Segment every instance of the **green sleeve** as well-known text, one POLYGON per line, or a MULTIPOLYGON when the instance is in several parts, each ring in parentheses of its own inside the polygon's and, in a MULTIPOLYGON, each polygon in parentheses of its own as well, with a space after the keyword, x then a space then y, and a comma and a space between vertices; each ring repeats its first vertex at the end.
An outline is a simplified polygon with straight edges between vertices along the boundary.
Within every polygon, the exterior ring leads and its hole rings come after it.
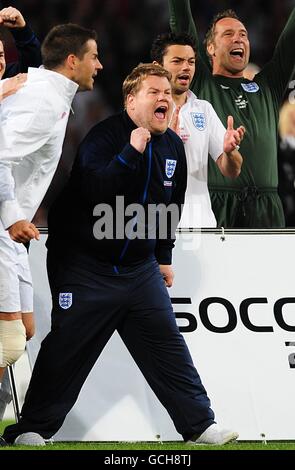
POLYGON ((294 72, 295 58, 294 48, 295 40, 295 8, 294 8, 284 29, 280 36, 271 60, 263 69, 261 75, 265 77, 271 87, 272 93, 278 104, 280 104, 289 81, 291 79, 294 72))
POLYGON ((198 44, 198 37, 196 27, 192 15, 190 4, 190 0, 168 0, 170 15, 170 26, 172 31, 177 33, 184 32, 189 33, 195 40, 198 44))
MULTIPOLYGON (((200 40, 199 39, 195 23, 193 17, 190 5, 190 0, 168 0, 170 15, 170 25, 172 32, 178 33, 185 32, 191 35, 195 41, 197 52, 197 60, 199 60, 199 65, 203 65, 207 69, 211 70, 211 66, 209 61, 205 50, 200 40)), ((199 68, 198 71, 199 74, 199 68)))

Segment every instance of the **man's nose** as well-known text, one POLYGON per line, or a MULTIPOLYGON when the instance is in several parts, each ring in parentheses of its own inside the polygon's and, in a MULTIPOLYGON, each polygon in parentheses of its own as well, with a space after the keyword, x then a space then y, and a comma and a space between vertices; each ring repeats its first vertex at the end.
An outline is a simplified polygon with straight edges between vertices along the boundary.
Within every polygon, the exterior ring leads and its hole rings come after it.
POLYGON ((234 42, 242 43, 242 39, 239 33, 237 33, 239 32, 235 33, 233 38, 234 42))
POLYGON ((166 93, 164 92, 160 92, 158 95, 158 101, 167 101, 168 98, 166 93))
POLYGON ((190 62, 188 60, 184 60, 183 63, 183 68, 185 69, 189 69, 190 67, 190 62))
POLYGON ((102 70, 103 68, 103 66, 101 62, 97 59, 96 69, 98 70, 102 70))

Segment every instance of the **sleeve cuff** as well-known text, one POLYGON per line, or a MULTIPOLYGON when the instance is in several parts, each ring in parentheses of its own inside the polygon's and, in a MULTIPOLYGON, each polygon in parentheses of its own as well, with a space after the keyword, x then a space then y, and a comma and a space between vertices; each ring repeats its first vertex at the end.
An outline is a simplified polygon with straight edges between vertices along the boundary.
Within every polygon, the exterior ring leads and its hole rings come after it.
POLYGON ((7 229, 12 225, 18 221, 21 220, 25 220, 26 218, 25 214, 24 213, 20 207, 16 199, 2 202, 0 205, 0 215, 4 228, 7 229))
POLYGON ((172 248, 168 247, 161 246, 157 246, 155 252, 155 256, 159 264, 167 265, 171 265, 172 263, 172 248))
POLYGON ((35 34, 32 30, 28 24, 26 24, 26 26, 22 28, 11 28, 10 31, 13 36, 15 41, 18 46, 23 46, 29 43, 35 39, 35 34))

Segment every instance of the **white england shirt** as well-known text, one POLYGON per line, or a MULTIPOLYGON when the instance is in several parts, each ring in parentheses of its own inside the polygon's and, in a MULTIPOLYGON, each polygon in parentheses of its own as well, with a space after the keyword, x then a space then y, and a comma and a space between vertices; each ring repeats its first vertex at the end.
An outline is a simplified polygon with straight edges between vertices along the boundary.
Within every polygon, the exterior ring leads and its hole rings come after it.
POLYGON ((208 153, 215 162, 223 152, 223 141, 226 130, 217 115, 212 106, 208 101, 197 99, 194 93, 189 90, 186 103, 181 107, 179 115, 180 135, 183 141, 187 160, 188 174, 187 188, 184 207, 179 227, 184 228, 216 227, 216 220, 211 207, 211 203, 207 184, 208 178, 208 153))

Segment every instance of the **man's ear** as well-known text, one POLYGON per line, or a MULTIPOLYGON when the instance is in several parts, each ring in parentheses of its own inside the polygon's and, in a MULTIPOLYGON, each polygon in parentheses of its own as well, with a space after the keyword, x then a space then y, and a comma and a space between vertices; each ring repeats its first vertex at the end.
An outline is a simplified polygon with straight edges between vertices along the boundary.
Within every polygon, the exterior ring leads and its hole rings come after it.
POLYGON ((133 110, 135 109, 135 96, 133 94, 129 94, 127 97, 126 102, 126 107, 128 107, 128 109, 133 110))
POLYGON ((72 70, 74 70, 76 69, 77 61, 78 59, 76 55, 72 54, 71 54, 67 57, 66 61, 66 65, 72 70))
POLYGON ((215 47, 212 42, 211 43, 207 45, 207 50, 208 54, 212 57, 213 56, 215 56, 215 47))

